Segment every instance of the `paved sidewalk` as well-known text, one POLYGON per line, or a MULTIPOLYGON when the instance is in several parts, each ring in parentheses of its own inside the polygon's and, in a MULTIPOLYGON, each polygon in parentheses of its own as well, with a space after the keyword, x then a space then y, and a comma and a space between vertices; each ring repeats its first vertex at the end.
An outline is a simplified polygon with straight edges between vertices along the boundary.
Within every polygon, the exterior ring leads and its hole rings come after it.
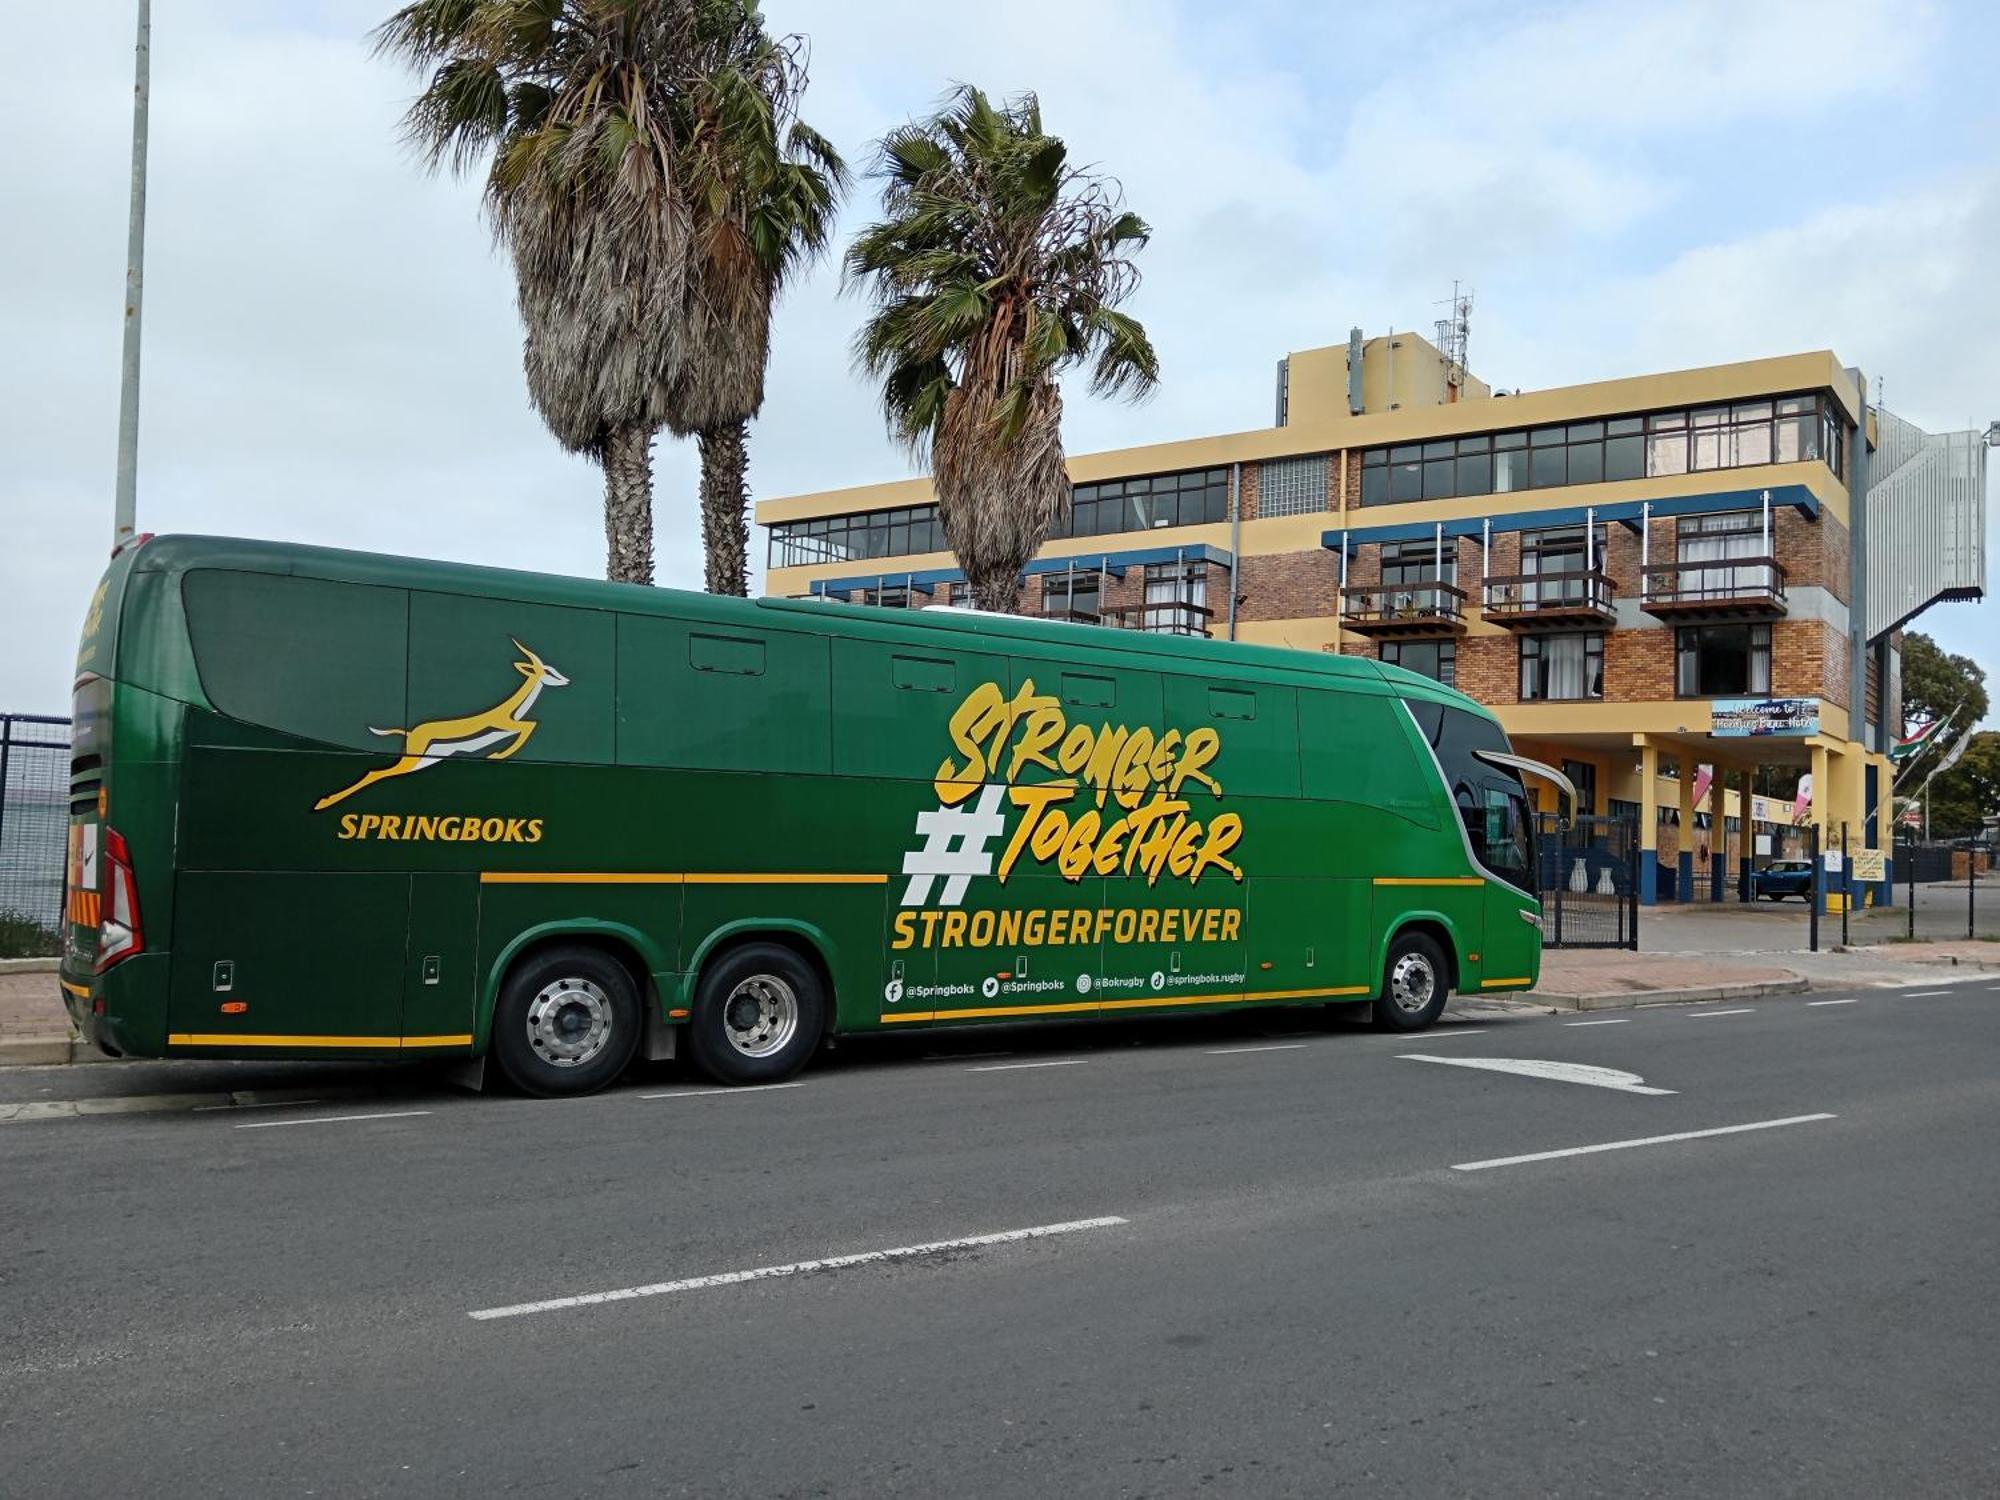
POLYGON ((98 1056, 95 1050, 75 1041, 75 1034, 61 1000, 56 973, 0 973, 0 1064, 17 1065, 46 1064, 88 1060, 98 1056))
POLYGON ((1587 1010, 1740 998, 1798 992, 1810 988, 1810 981, 1777 955, 1759 955, 1752 961, 1701 954, 1638 954, 1621 950, 1551 950, 1544 953, 1540 983, 1523 997, 1562 1009, 1587 1010))

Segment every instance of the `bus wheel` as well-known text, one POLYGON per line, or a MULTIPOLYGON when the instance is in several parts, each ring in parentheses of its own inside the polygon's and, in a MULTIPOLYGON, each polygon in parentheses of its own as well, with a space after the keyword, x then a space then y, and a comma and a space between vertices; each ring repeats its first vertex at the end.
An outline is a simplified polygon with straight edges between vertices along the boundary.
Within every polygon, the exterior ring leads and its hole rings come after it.
POLYGON ((1448 998, 1447 968, 1437 944, 1424 933, 1404 933, 1393 942, 1386 962, 1381 993, 1373 1008, 1376 1025, 1391 1030, 1414 1031, 1426 1028, 1439 1017, 1448 998))
POLYGON ((826 1002, 824 988, 815 970, 793 950, 777 944, 753 943, 729 951, 710 964, 700 980, 688 1029, 690 1051, 697 1068, 720 1084, 752 1084, 777 1082, 798 1072, 816 1048, 823 1034, 826 1002))
POLYGON ((624 967, 604 951, 584 946, 564 946, 540 950, 515 967, 502 988, 492 1024, 492 1052, 506 1078, 522 1091, 540 1097, 583 1094, 603 1088, 623 1071, 635 1051, 641 1029, 642 1009, 636 986, 624 967))

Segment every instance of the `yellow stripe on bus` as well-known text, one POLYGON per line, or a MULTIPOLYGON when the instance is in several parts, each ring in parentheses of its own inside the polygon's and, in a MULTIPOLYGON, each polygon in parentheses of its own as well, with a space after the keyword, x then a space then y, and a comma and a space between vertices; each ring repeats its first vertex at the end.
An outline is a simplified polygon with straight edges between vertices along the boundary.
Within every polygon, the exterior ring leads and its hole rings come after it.
POLYGON ((481 884, 653 884, 678 885, 785 884, 825 885, 884 885, 890 880, 888 874, 844 873, 819 874, 799 873, 716 872, 712 873, 483 871, 480 876, 481 884))
POLYGON ((1486 883, 1483 877, 1471 876, 1467 877, 1375 877, 1372 882, 1376 886, 1424 887, 1438 887, 1482 886, 1486 883))
POLYGON ((167 1037, 169 1046, 212 1047, 306 1048, 355 1048, 396 1049, 465 1046, 473 1042, 472 1034, 459 1034, 409 1037, 383 1036, 328 1036, 209 1033, 173 1033, 167 1037))
POLYGON ((1508 978, 1488 979, 1481 981, 1482 988, 1507 987, 1514 986, 1526 986, 1532 983, 1530 979, 1524 976, 1508 978))
POLYGON ((1116 1000, 1073 1002, 1045 1005, 1028 1005, 915 1012, 888 1012, 880 1017, 884 1023, 944 1020, 976 1017, 997 1018, 1112 1010, 1176 1007, 1209 1004, 1252 1003, 1281 1000, 1367 995, 1373 992, 1367 985, 1327 988, 1253 992, 1234 994, 1172 997, 1142 997, 1116 1000))

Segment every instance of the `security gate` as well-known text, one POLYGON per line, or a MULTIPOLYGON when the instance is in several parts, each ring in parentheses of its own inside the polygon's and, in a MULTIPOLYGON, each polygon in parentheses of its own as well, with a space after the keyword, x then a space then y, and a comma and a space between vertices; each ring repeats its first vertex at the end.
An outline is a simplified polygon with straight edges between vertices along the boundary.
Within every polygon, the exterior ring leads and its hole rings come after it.
POLYGON ((1544 947, 1557 948, 1638 948, 1638 839, 1635 824, 1623 818, 1593 814, 1566 821, 1551 813, 1538 816, 1539 890, 1544 947))

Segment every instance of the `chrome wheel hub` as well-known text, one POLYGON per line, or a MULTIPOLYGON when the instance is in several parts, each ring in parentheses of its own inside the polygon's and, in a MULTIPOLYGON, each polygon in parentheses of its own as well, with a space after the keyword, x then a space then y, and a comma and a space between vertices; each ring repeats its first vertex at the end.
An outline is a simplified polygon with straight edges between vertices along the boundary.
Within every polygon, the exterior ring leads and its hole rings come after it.
POLYGON ((799 1008, 796 993, 786 981, 774 975, 754 975, 739 982, 723 1004, 724 1031, 731 1046, 742 1055, 759 1059, 782 1050, 798 1032, 799 1008))
POLYGON ((1390 977, 1390 992, 1392 1000, 1400 1010, 1412 1014, 1421 1013, 1433 1002, 1437 988, 1437 979, 1431 964, 1421 953, 1404 953, 1392 967, 1390 977))
POLYGON ((603 1050, 611 1035, 613 1024, 612 1008, 606 993, 589 980, 568 976, 545 985, 529 1004, 526 1019, 528 1040, 536 1055, 553 1066, 567 1068, 586 1064, 603 1050))

